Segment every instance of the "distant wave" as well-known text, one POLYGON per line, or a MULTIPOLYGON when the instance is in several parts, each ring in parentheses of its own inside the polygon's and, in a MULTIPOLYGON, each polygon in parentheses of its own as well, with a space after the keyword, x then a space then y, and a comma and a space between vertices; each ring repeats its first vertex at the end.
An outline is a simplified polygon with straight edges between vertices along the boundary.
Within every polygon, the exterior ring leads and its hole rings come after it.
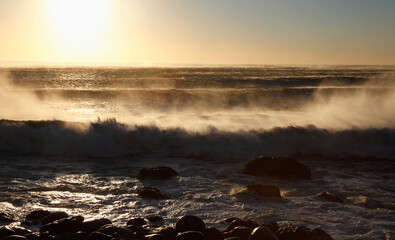
POLYGON ((0 155, 54 156, 71 157, 78 156, 103 158, 137 155, 145 155, 167 157, 184 157, 204 159, 244 159, 254 157, 262 154, 286 156, 297 155, 316 155, 339 158, 348 157, 361 157, 395 159, 395 129, 384 128, 378 129, 331 131, 312 126, 304 127, 296 127, 276 128, 269 130, 262 130, 231 132, 221 131, 214 128, 203 133, 191 132, 181 129, 162 129, 152 126, 128 126, 111 119, 82 125, 58 121, 20 121, 0 120, 0 155))

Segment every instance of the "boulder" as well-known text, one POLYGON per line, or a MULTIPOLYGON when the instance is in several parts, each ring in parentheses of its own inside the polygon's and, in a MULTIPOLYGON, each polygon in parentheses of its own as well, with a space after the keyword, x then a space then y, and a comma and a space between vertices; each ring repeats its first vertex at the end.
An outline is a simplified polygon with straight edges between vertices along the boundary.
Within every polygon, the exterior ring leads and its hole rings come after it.
POLYGON ((204 234, 202 232, 198 231, 184 231, 186 232, 182 232, 177 235, 176 240, 206 240, 206 238, 204 234))
POLYGON ((104 234, 113 236, 114 237, 118 236, 122 238, 131 239, 135 238, 134 237, 134 233, 130 230, 126 228, 120 227, 115 226, 111 224, 109 224, 101 227, 98 232, 104 233, 104 234))
POLYGON ((242 240, 248 240, 248 239, 250 235, 253 230, 253 229, 248 227, 242 226, 238 226, 234 228, 233 229, 230 234, 230 237, 238 237, 242 240))
POLYGON ((5 237, 0 240, 28 240, 26 237, 18 235, 11 235, 6 237, 5 237))
POLYGON ((127 223, 127 225, 131 225, 139 227, 140 227, 144 225, 148 223, 142 218, 140 217, 138 218, 134 218, 130 219, 127 223))
POLYGON ((35 210, 29 213, 26 217, 26 219, 32 219, 34 220, 38 219, 42 219, 44 218, 50 214, 51 214, 51 212, 46 210, 40 209, 39 210, 35 210))
POLYGON ((85 238, 76 233, 62 233, 64 234, 60 234, 55 237, 54 240, 85 240, 85 238))
POLYGON ((243 172, 245 174, 262 177, 269 177, 285 179, 311 179, 311 170, 306 166, 302 164, 291 158, 279 157, 275 157, 261 156, 246 163, 243 172))
POLYGON ((152 187, 141 187, 136 190, 136 193, 140 196, 145 198, 160 199, 168 199, 171 198, 167 195, 161 193, 159 189, 152 187))
POLYGON ((97 232, 95 231, 88 235, 87 240, 111 240, 113 237, 109 235, 99 232, 97 232))
POLYGON ((54 212, 52 213, 51 213, 46 216, 42 219, 42 225, 44 225, 54 222, 54 221, 69 217, 69 215, 65 212, 54 212))
POLYGON ((236 193, 238 194, 242 194, 247 193, 261 196, 266 197, 270 197, 281 198, 280 190, 277 186, 273 185, 253 184, 245 187, 236 193))
POLYGON ((161 228, 156 228, 154 231, 155 233, 163 235, 167 240, 175 240, 176 236, 177 236, 177 232, 174 228, 170 227, 159 227, 161 228))
POLYGON ((39 236, 33 233, 29 234, 28 234, 23 237, 27 238, 29 240, 38 240, 41 238, 39 236))
POLYGON ((8 227, 3 226, 1 227, 0 228, 0 239, 4 238, 4 237, 12 235, 16 235, 15 231, 14 231, 8 227))
POLYGON ((0 221, 9 223, 14 222, 16 221, 12 215, 7 213, 1 212, 0 213, 0 221))
POLYGON ((261 226, 269 228, 272 232, 272 233, 276 233, 278 231, 279 227, 277 222, 275 221, 266 221, 262 224, 261 225, 261 226))
POLYGON ((148 178, 151 179, 158 179, 156 180, 165 179, 169 179, 173 177, 178 175, 178 173, 173 169, 169 167, 163 166, 158 166, 147 169, 145 168, 144 168, 139 171, 136 176, 137 179, 143 180, 148 178))
POLYGON ((187 215, 179 219, 176 223, 175 228, 178 233, 180 233, 190 231, 197 231, 203 233, 205 230, 205 223, 199 218, 200 217, 187 215))
POLYGON ((321 199, 325 199, 325 200, 334 202, 343 203, 343 200, 332 193, 328 192, 323 192, 317 195, 317 196, 321 198, 321 199))
POLYGON ((279 240, 333 240, 326 232, 318 228, 311 230, 308 228, 304 226, 289 226, 281 228, 276 232, 277 239, 279 240))
POLYGON ((148 216, 147 219, 151 222, 155 222, 162 221, 163 219, 163 217, 158 215, 150 215, 152 216, 148 216))
POLYGON ((276 236, 269 228, 262 226, 254 229, 250 235, 248 240, 278 240, 276 236))
POLYGON ((216 228, 210 227, 205 230, 204 235, 206 236, 207 240, 224 240, 224 237, 222 233, 216 228))
POLYGON ((225 229, 225 233, 226 232, 232 231, 235 227, 240 226, 248 227, 252 229, 258 227, 258 224, 255 222, 251 220, 244 220, 236 218, 235 220, 231 222, 229 226, 225 229))
POLYGON ((87 221, 82 223, 82 226, 81 231, 83 231, 87 233, 91 233, 100 229, 100 227, 105 226, 103 225, 109 224, 101 219, 97 219, 95 220, 87 221))
POLYGON ((15 235, 20 235, 24 236, 32 233, 32 231, 28 229, 18 226, 14 226, 13 228, 12 226, 12 230, 17 234, 15 235))
POLYGON ((77 217, 72 217, 60 219, 45 225, 40 228, 40 232, 47 232, 50 234, 55 236, 64 233, 75 233, 83 228, 83 222, 84 218, 81 216, 75 216, 77 217))
POLYGON ((159 234, 150 234, 148 235, 147 236, 146 234, 145 239, 154 240, 167 240, 163 235, 159 234))

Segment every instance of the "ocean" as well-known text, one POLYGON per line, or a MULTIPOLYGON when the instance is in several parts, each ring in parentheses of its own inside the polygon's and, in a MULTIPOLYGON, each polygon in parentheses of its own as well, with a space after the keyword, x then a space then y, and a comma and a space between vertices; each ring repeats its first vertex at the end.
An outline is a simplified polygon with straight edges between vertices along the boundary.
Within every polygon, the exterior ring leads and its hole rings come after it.
POLYGON ((0 68, 0 77, 0 211, 12 214, 21 220, 27 213, 38 208, 83 215, 87 219, 101 217, 109 218, 116 224, 123 225, 133 216, 144 217, 155 214, 163 217, 165 225, 171 225, 182 216, 189 214, 201 217, 209 225, 223 230, 226 218, 237 217, 259 221, 272 220, 282 224, 306 225, 310 228, 319 227, 336 239, 393 239, 395 235, 395 67, 390 66, 168 66, 126 68, 102 67, 0 68), (246 162, 261 155, 291 157, 312 169, 311 180, 292 180, 264 178, 241 174, 246 162), (139 180, 134 177, 142 167, 169 166, 178 171, 178 176, 170 180, 139 180), (276 185, 280 188, 282 199, 269 198, 252 195, 242 196, 234 193, 245 186, 256 183, 276 185), (163 200, 140 198, 134 191, 141 186, 155 186, 172 198, 163 200), (332 202, 318 197, 321 192, 330 192, 342 199, 343 203, 332 202))

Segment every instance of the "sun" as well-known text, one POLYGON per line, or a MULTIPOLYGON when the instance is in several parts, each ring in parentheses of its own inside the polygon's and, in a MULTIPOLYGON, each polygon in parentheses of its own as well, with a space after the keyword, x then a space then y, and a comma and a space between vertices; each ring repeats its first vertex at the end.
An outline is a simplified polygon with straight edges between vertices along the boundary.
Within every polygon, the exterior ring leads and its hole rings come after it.
POLYGON ((110 13, 110 0, 47 0, 48 20, 52 27, 52 33, 61 48, 67 53, 77 55, 97 51, 103 43, 109 25, 110 13))

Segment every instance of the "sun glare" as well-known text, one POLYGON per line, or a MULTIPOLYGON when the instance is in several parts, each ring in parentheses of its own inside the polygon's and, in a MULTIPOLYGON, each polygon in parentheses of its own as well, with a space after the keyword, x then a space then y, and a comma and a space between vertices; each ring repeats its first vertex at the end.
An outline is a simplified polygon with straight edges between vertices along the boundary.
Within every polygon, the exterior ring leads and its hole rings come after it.
POLYGON ((63 49, 71 54, 86 53, 97 51, 100 47, 104 40, 109 23, 110 13, 109 9, 110 5, 110 0, 48 0, 47 4, 49 16, 49 21, 52 26, 54 35, 57 41, 63 49))

